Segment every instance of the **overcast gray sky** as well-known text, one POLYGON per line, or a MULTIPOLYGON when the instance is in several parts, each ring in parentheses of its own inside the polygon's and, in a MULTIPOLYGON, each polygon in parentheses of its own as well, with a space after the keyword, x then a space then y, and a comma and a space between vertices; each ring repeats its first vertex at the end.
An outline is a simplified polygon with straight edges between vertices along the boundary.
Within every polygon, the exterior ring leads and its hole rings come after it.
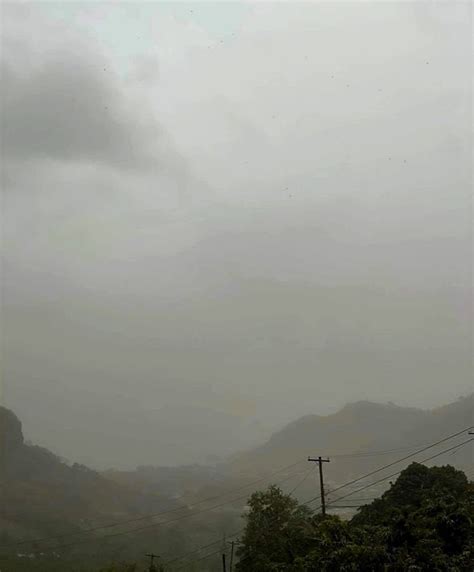
POLYGON ((28 436, 63 455, 98 466, 195 461, 253 443, 281 424, 307 413, 328 413, 351 400, 366 399, 432 407, 472 391, 471 234, 471 131, 472 23, 470 2, 264 3, 34 3, 2 3, 3 323, 3 400, 23 418, 28 436))

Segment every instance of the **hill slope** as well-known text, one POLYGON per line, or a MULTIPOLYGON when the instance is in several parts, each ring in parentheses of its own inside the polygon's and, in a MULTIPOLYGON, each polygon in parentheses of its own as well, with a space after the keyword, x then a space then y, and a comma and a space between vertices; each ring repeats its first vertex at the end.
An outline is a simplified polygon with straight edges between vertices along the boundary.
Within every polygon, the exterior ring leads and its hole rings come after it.
MULTIPOLYGON (((291 423, 275 434, 263 445, 233 458, 231 464, 233 470, 263 472, 310 456, 319 455, 333 457, 327 468, 328 477, 338 480, 368 471, 373 467, 382 465, 435 441, 466 427, 474 425, 474 394, 442 407, 428 411, 389 404, 379 404, 368 402, 358 402, 346 406, 335 414, 325 416, 309 415, 291 423)), ((449 458, 449 463, 455 461, 460 467, 471 468, 474 464, 472 449, 467 447, 449 458)))
POLYGON ((0 514, 0 527, 4 537, 13 538, 19 537, 28 538, 46 534, 50 535, 74 532, 98 523, 124 518, 146 512, 168 507, 172 505, 156 495, 145 496, 135 489, 121 485, 86 467, 78 464, 68 465, 47 449, 25 443, 21 423, 14 413, 0 406, 0 483, 2 491, 2 503, 0 514))

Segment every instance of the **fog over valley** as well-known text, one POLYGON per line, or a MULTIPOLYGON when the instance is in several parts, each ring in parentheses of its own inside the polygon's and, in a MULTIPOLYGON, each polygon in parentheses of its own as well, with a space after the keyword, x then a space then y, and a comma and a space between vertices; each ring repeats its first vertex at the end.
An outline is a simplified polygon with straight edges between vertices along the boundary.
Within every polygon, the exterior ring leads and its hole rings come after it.
POLYGON ((349 402, 362 401, 432 409, 472 392, 471 7, 468 3, 261 3, 193 3, 73 3, 3 3, 2 8, 2 185, 3 189, 2 344, 2 403, 21 417, 26 437, 66 458, 99 469, 213 463, 265 443, 274 432, 305 415, 333 415, 349 402))

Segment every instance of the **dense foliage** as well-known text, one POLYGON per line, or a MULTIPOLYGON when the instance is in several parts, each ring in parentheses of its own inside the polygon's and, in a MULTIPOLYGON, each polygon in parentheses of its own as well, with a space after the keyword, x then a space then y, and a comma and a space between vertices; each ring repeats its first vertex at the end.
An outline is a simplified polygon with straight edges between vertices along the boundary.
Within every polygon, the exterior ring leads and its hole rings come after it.
MULTIPOLYGON (((213 508, 216 499, 252 481, 227 468, 199 467, 143 467, 135 471, 110 471, 100 473, 78 464, 69 464, 46 449, 32 445, 24 440, 20 422, 12 412, 0 407, 0 525, 0 572, 142 572, 148 569, 146 553, 157 552, 168 571, 185 569, 189 572, 220 572, 222 568, 220 549, 214 546, 217 536, 241 529, 242 497, 222 504, 218 511, 213 508), (149 514, 176 510, 165 527, 149 514), (131 526, 109 526, 130 519, 131 526), (212 551, 195 549, 210 544, 212 551), (181 557, 190 552, 193 557, 183 561, 181 557), (90 527, 99 529, 93 533, 86 532, 90 527)), ((240 558, 238 570, 261 571, 298 570, 343 571, 473 571, 473 489, 462 472, 450 467, 432 468, 413 463, 379 499, 363 507, 349 522, 332 515, 324 519, 276 487, 256 493, 249 499, 245 532, 233 565, 240 558)), ((289 452, 293 451, 293 436, 279 435, 289 452)), ((343 409, 350 422, 355 409, 366 405, 359 405, 343 409)), ((472 458, 466 449, 461 466, 468 466, 472 458)), ((462 410, 456 409, 456 416, 473 408, 463 402, 462 410)), ((310 427, 303 423, 312 439, 314 419, 310 419, 310 427)), ((356 466, 346 474, 358 474, 356 466)), ((428 432, 426 441, 434 436, 428 432)), ((439 418, 435 416, 438 432, 439 418)))
POLYGON ((311 515, 308 510, 276 487, 252 495, 246 517, 247 523, 240 550, 237 570, 241 572, 314 571, 328 572, 351 571, 375 572, 430 571, 471 572, 474 568, 474 489, 463 473, 449 466, 428 468, 414 463, 401 473, 398 479, 382 497, 360 509, 357 515, 347 522, 336 516, 311 515))

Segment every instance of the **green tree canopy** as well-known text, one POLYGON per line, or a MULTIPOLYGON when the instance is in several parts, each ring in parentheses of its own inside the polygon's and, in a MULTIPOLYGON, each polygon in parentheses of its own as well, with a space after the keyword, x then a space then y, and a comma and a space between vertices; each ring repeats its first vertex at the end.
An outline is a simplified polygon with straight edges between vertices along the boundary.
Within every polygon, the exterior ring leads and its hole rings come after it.
POLYGON ((278 486, 270 486, 267 491, 254 493, 248 501, 249 511, 245 516, 247 522, 242 542, 242 546, 237 553, 240 559, 237 570, 250 570, 259 571, 288 569, 288 565, 292 564, 299 554, 309 549, 310 533, 309 535, 311 511, 289 495, 285 495, 278 486))
POLYGON ((250 572, 278 571, 299 572, 312 570, 320 572, 379 572, 425 571, 430 572, 472 572, 474 568, 474 489, 463 473, 449 466, 428 468, 418 463, 414 463, 401 473, 398 479, 382 497, 365 506, 348 522, 337 517, 316 515, 274 485, 264 492, 253 493, 249 501, 249 511, 245 516, 247 523, 238 555, 240 559, 236 570, 250 572))

